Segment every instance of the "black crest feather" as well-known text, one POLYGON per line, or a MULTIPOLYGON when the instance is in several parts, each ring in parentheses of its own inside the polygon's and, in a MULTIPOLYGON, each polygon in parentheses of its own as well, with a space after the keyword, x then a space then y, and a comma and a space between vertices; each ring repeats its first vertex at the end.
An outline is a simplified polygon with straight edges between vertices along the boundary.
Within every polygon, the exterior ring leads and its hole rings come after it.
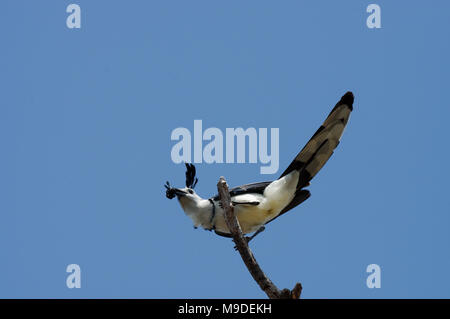
POLYGON ((196 169, 194 165, 193 164, 185 163, 186 169, 186 187, 191 188, 193 189, 196 185, 198 181, 198 178, 195 177, 196 173, 196 169))

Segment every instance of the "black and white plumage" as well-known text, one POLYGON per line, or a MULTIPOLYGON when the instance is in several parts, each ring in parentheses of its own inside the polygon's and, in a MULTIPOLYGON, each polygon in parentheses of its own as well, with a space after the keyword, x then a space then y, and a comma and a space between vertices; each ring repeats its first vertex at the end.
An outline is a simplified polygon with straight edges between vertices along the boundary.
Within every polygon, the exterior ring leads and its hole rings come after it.
MULTIPOLYGON (((351 92, 347 92, 334 107, 324 122, 278 179, 273 181, 252 183, 230 189, 230 194, 235 213, 244 234, 261 231, 266 224, 302 203, 310 196, 310 192, 304 188, 308 186, 311 180, 319 171, 329 159, 338 145, 353 108, 354 97, 351 92)), ((193 220, 195 228, 200 226, 208 230, 213 230, 220 236, 230 236, 224 217, 224 211, 221 207, 219 197, 215 196, 205 200, 195 193, 193 189, 198 182, 194 165, 186 163, 186 188, 173 188, 167 181, 166 186, 166 196, 170 199, 177 197, 184 211, 193 220)))

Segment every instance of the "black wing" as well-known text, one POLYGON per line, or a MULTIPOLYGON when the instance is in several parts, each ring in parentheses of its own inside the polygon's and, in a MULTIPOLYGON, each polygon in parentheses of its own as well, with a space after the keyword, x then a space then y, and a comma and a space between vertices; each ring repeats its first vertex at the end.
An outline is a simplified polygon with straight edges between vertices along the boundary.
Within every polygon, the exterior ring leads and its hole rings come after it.
POLYGON ((280 177, 282 177, 294 170, 299 170, 300 174, 295 197, 277 216, 265 224, 272 221, 300 204, 310 197, 310 192, 302 187, 308 186, 309 182, 325 164, 332 155, 338 144, 353 109, 354 96, 351 92, 347 92, 334 107, 324 122, 280 177))
MULTIPOLYGON (((277 216, 266 223, 267 224, 300 204, 310 197, 310 191, 301 188, 308 186, 311 180, 325 164, 332 155, 338 144, 353 109, 354 96, 351 92, 347 92, 334 107, 324 122, 283 173, 280 178, 288 174, 294 170, 300 170, 300 175, 296 194, 294 198, 277 216)), ((230 190, 230 195, 233 196, 249 193, 256 193, 263 194, 264 190, 271 182, 260 182, 236 187, 230 190)), ((212 199, 219 200, 219 196, 217 195, 212 199)), ((226 236, 222 232, 217 235, 226 236)))
POLYGON ((282 177, 294 170, 300 170, 300 176, 297 188, 300 189, 308 185, 309 181, 314 177, 325 164, 332 155, 335 149, 338 145, 353 108, 354 97, 351 92, 347 92, 340 100, 332 110, 324 122, 299 153, 289 166, 280 177, 282 177))
MULTIPOLYGON (((248 184, 232 188, 229 192, 231 197, 244 194, 252 193, 263 194, 263 193, 265 189, 271 182, 272 181, 268 181, 266 182, 260 182, 248 184)), ((216 201, 220 199, 219 195, 215 195, 212 199, 216 201)))

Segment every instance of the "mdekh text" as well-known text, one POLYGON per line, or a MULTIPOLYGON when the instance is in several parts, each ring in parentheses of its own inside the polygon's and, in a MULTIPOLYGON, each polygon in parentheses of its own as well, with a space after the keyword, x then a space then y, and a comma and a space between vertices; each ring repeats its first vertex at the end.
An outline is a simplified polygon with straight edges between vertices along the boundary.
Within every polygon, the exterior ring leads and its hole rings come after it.
POLYGON ((271 304, 267 304, 263 303, 259 304, 247 304, 243 303, 239 304, 235 303, 237 304, 223 304, 222 314, 270 314, 272 309, 271 308, 271 304))
POLYGON ((222 304, 222 307, 203 305, 189 305, 187 302, 183 305, 178 306, 178 314, 196 314, 203 315, 209 317, 211 313, 234 314, 270 314, 272 311, 271 304, 265 303, 252 303, 248 304, 244 303, 238 303, 222 304))

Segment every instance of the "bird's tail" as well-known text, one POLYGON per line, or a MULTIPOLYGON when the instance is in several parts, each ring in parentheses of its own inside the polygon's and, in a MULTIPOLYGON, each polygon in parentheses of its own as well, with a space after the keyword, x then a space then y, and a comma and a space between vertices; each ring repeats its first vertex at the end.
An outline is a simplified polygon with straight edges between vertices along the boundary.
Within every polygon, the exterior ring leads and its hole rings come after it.
POLYGON ((354 97, 352 92, 347 92, 340 100, 332 110, 324 122, 283 173, 280 177, 282 177, 294 170, 299 170, 300 176, 297 188, 298 190, 308 185, 310 181, 319 171, 325 164, 331 156, 338 145, 353 108, 354 97))

